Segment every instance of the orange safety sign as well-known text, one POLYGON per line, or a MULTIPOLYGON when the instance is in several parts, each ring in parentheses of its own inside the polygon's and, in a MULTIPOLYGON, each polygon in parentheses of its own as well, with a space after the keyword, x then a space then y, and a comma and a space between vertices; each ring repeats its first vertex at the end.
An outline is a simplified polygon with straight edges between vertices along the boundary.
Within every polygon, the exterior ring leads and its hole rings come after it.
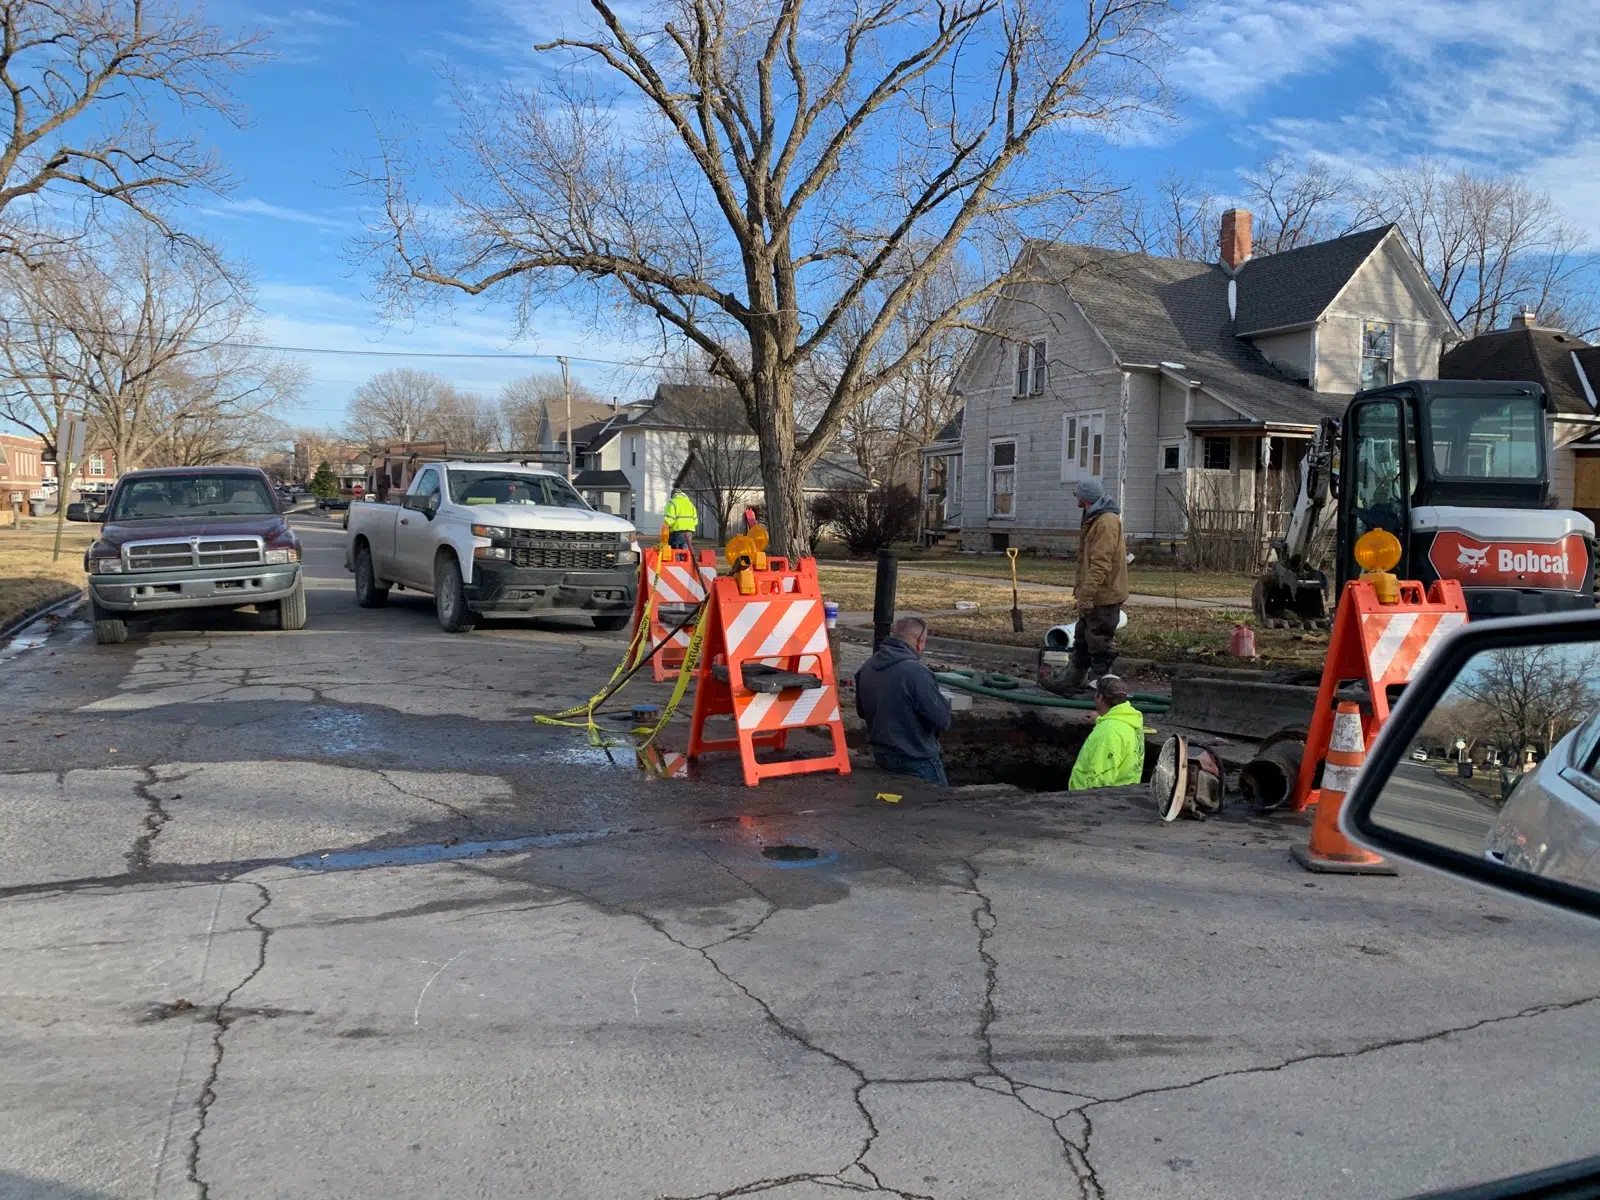
MULTIPOLYGON (((700 551, 697 564, 690 550, 646 546, 641 553, 640 582, 637 593, 634 618, 636 632, 640 621, 647 622, 645 636, 636 642, 639 653, 667 637, 669 627, 675 625, 705 598, 711 580, 716 577, 715 554, 709 550, 700 551), (663 607, 668 610, 663 621, 663 607)), ((655 682, 662 682, 684 662, 692 636, 691 628, 686 627, 678 630, 650 661, 655 682)))
POLYGON ((1318 802, 1318 790, 1312 786, 1318 768, 1328 753, 1340 686, 1348 681, 1365 682, 1369 699, 1361 715, 1363 745, 1370 745, 1389 716, 1391 689, 1408 684, 1444 640, 1467 623, 1467 609, 1460 583, 1447 579, 1436 580, 1426 592, 1420 582, 1385 580, 1395 587, 1396 599, 1387 603, 1367 578, 1352 579, 1345 586, 1333 624, 1328 657, 1325 664, 1298 777, 1289 807, 1301 812, 1318 802))
POLYGON ((747 786, 754 786, 767 777, 832 770, 848 775, 850 767, 839 706, 839 696, 814 560, 803 557, 793 569, 781 558, 770 558, 764 570, 746 569, 755 590, 742 593, 735 576, 719 576, 711 582, 709 622, 700 654, 696 695, 688 751, 691 761, 709 752, 738 750, 747 786), (785 750, 791 729, 827 727, 832 751, 822 756, 770 762, 757 761, 756 749, 785 750), (715 739, 707 737, 706 721, 725 716, 733 718, 734 737, 715 739))

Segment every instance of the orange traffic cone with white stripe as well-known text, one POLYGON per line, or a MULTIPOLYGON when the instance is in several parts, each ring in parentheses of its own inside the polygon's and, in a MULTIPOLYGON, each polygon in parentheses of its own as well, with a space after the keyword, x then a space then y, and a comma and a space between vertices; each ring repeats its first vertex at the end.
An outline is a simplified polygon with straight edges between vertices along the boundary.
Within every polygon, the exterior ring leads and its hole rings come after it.
POLYGON ((1339 817, 1345 797, 1364 762, 1365 748, 1360 711, 1357 703, 1339 702, 1331 733, 1308 846, 1291 848, 1291 855, 1306 869, 1321 873, 1395 875, 1397 870, 1381 857, 1355 845, 1339 830, 1339 817))

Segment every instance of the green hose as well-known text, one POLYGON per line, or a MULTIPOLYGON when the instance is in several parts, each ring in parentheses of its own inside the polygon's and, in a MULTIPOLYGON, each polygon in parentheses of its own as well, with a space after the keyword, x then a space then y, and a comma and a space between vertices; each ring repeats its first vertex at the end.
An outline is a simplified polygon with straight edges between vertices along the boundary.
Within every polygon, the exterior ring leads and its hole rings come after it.
MULTIPOLYGON (((1016 703, 1075 710, 1094 710, 1094 700, 1065 698, 1046 693, 1019 690, 1020 680, 1005 674, 953 669, 934 673, 938 682, 978 694, 1016 703)), ((1134 694, 1129 697, 1136 710, 1150 715, 1166 715, 1170 709, 1170 697, 1151 694, 1134 694)))

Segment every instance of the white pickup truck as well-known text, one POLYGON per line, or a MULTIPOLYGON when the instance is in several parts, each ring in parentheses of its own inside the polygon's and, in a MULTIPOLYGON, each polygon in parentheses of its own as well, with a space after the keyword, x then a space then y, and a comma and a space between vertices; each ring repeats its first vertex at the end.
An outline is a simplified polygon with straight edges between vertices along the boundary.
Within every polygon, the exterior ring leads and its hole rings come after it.
POLYGON ((433 594, 439 625, 449 633, 471 630, 479 617, 512 617, 552 611, 587 612, 599 630, 616 630, 628 625, 634 603, 638 556, 635 529, 624 519, 593 510, 559 474, 519 464, 445 461, 421 467, 399 505, 368 500, 350 504, 344 566, 354 573, 357 602, 363 607, 382 607, 392 585, 433 594))

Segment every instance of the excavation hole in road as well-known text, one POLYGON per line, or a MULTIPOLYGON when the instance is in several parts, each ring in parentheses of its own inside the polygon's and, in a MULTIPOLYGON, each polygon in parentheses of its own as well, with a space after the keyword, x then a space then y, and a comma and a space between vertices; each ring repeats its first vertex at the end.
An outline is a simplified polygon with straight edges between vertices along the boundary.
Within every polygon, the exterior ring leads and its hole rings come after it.
MULTIPOLYGON (((942 736, 942 752, 949 781, 953 786, 1004 783, 1032 792, 1065 792, 1077 757, 1092 727, 1093 713, 1087 713, 1084 718, 1071 720, 1043 719, 1032 714, 1010 715, 999 719, 961 720, 942 736)), ((1147 730, 1144 779, 1148 780, 1159 748, 1159 739, 1152 739, 1147 730)))
POLYGON ((821 852, 815 848, 801 845, 781 844, 764 848, 761 853, 764 858, 779 862, 804 862, 817 859, 821 852))

